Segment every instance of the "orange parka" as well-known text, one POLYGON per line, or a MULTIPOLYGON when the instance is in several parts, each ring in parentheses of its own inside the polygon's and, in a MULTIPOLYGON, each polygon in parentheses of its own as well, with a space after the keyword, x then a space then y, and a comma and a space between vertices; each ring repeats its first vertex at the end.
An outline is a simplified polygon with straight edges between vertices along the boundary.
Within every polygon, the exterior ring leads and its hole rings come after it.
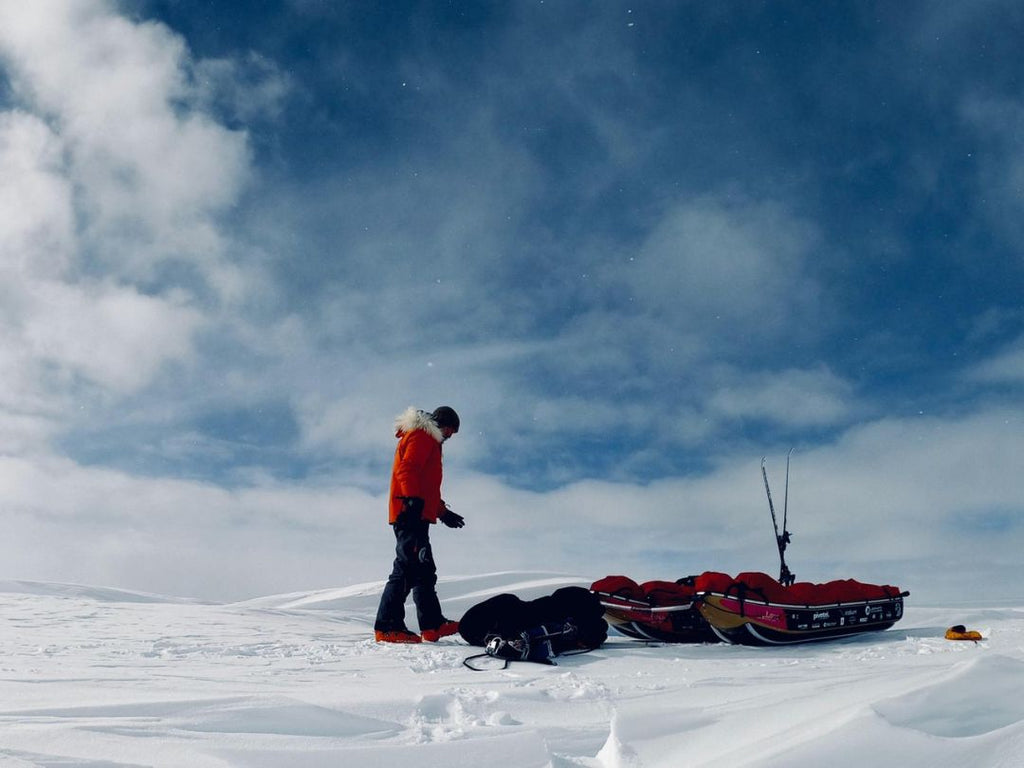
POLYGON ((422 519, 435 524, 443 508, 441 497, 443 434, 429 413, 411 407, 395 419, 396 436, 398 440, 391 477, 389 497, 389 523, 394 523, 402 510, 404 497, 418 497, 424 500, 422 519))

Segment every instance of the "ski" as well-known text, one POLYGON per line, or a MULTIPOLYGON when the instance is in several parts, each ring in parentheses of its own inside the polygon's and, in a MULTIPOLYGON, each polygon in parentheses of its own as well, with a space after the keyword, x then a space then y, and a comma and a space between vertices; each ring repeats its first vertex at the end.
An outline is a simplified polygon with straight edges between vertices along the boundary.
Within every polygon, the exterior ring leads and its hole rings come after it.
MULTIPOLYGON (((784 517, 782 533, 780 534, 777 522, 777 518, 770 489, 766 468, 766 457, 761 458, 761 470, 772 519, 773 527, 780 559, 780 575, 778 581, 784 586, 789 586, 795 582, 795 576, 789 569, 785 562, 785 550, 791 539, 791 534, 786 528, 786 517, 784 517)), ((792 449, 787 457, 785 500, 785 509, 784 514, 788 517, 788 496, 789 466, 792 449)))

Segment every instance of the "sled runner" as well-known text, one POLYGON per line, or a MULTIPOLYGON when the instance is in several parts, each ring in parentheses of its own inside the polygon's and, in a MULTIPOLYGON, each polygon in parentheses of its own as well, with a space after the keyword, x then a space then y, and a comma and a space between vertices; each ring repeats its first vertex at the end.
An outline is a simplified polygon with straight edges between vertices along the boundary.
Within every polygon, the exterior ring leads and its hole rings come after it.
POLYGON ((849 579, 819 584, 800 582, 785 586, 767 574, 756 572, 740 573, 735 579, 723 573, 708 572, 696 577, 695 585, 698 596, 698 609, 716 635, 726 642, 748 645, 781 645, 835 639, 863 633, 888 629, 903 616, 903 600, 909 593, 889 585, 871 585, 849 579))
POLYGON ((640 584, 625 576, 613 575, 594 582, 590 589, 598 597, 605 612, 604 616, 609 625, 621 634, 635 639, 682 643, 717 642, 718 638, 696 607, 696 592, 693 585, 693 576, 675 581, 651 581, 640 584))

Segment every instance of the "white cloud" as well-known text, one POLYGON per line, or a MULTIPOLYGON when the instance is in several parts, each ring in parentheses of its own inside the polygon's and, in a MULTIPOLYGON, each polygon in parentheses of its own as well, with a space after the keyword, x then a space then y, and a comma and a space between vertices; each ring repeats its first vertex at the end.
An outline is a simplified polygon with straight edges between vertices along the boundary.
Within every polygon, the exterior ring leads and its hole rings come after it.
MULTIPOLYGON (((250 173, 246 135, 225 129, 197 107, 203 92, 189 77, 191 62, 182 39, 158 23, 134 23, 118 15, 110 3, 100 0, 69 3, 44 1, 28 4, 4 3, 0 9, 0 53, 21 108, 0 113, 0 200, 5 214, 0 222, 0 263, 2 310, 6 324, 0 361, 34 370, 38 379, 48 366, 122 393, 138 390, 154 378, 166 361, 189 359, 194 333, 206 323, 195 298, 178 288, 166 289, 157 281, 166 265, 185 264, 203 279, 202 289, 235 303, 261 280, 258 269, 243 273, 231 263, 217 217, 236 200, 250 173)), ((22 396, 27 399, 34 382, 26 375, 22 396)))
POLYGON ((136 477, 107 469, 83 467, 57 457, 37 457, 30 461, 0 456, 0 481, 6 490, 0 514, 6 533, 0 544, 4 573, 33 578, 97 584, 134 584, 156 592, 228 599, 273 591, 335 585, 352 573, 368 577, 387 566, 390 533, 385 522, 373 527, 369 523, 384 520, 384 503, 363 492, 344 488, 253 487, 235 492, 197 482, 136 477), (371 553, 377 556, 367 565, 371 553))
MULTIPOLYGON (((52 277, 61 275, 69 265, 74 252, 74 217, 71 186, 64 173, 63 145, 42 120, 20 111, 0 112, 0 211, 0 269, 4 273, 5 294, 14 292, 9 284, 21 274, 28 276, 52 277)), ((16 297, 6 295, 2 307, 9 308, 16 297)))
POLYGON ((106 1, 88 2, 41 2, 21 5, 5 4, 0 11, 0 49, 9 63, 16 91, 25 104, 53 126, 65 158, 67 177, 76 190, 82 242, 100 263, 123 271, 125 277, 151 279, 159 262, 169 259, 185 260, 202 266, 221 257, 223 245, 214 216, 234 202, 248 174, 248 152, 244 134, 230 131, 189 106, 194 96, 186 74, 189 63, 182 40, 158 23, 135 24, 114 14, 106 1))
POLYGON ((0 3, 0 60, 16 106, 0 112, 0 372, 6 382, 0 400, 0 443, 13 452, 46 453, 46 444, 85 413, 83 397, 99 397, 116 414, 118 398, 133 395, 159 379, 169 363, 192 363, 197 335, 219 320, 203 305, 211 295, 230 307, 267 288, 259 268, 238 269, 220 222, 220 215, 235 203, 250 173, 246 134, 225 129, 202 110, 209 94, 190 76, 194 65, 181 38, 160 24, 131 22, 104 0, 41 3, 0 3))
POLYGON ((109 281, 81 280, 76 275, 78 248, 72 184, 65 174, 61 139, 41 120, 23 112, 0 113, 0 202, 5 213, 0 222, 0 297, 4 328, 0 335, 0 368, 5 369, 6 406, 12 410, 10 427, 20 433, 26 414, 54 416, 53 406, 44 405, 46 386, 42 380, 47 365, 117 390, 130 391, 144 385, 167 359, 181 359, 189 353, 191 335, 199 325, 199 314, 180 299, 143 295, 133 288, 109 281))
POLYGON ((824 367, 809 370, 791 369, 778 372, 734 372, 731 382, 715 389, 706 405, 709 412, 722 419, 750 419, 777 423, 793 427, 813 427, 834 425, 849 417, 853 406, 853 392, 849 384, 824 367))
POLYGON ((335 455, 351 460, 371 452, 386 456, 389 447, 393 447, 393 438, 388 429, 391 425, 390 419, 385 422, 384 411, 367 408, 372 403, 378 405, 373 398, 372 387, 361 381, 350 381, 331 388, 343 394, 332 399, 312 394, 306 395, 296 404, 302 428, 302 440, 307 449, 329 448, 335 455))
MULTIPOLYGON (((55 579, 216 598, 354 583, 386 576, 393 546, 383 499, 388 475, 384 467, 368 493, 338 484, 264 482, 233 491, 194 481, 144 478, 51 457, 26 460, 0 458, 0 481, 6 489, 0 519, 7 533, 0 550, 8 572, 23 578, 55 579)), ((965 599, 986 584, 987 577, 1019 561, 1021 499, 1024 485, 1017 463, 1024 447, 1019 412, 995 409, 955 418, 885 419, 849 430, 838 442, 794 453, 789 499, 789 527, 795 535, 787 559, 800 578, 815 581, 844 577, 897 583, 923 598, 965 599), (973 558, 969 569, 948 569, 966 557, 973 558)), ((777 559, 757 455, 723 455, 707 474, 644 484, 583 481, 545 493, 517 489, 465 469, 470 444, 455 441, 446 452, 445 497, 468 521, 460 532, 437 527, 433 538, 443 576, 507 569, 548 569, 592 578, 623 572, 638 578, 675 578, 706 569, 776 571, 777 559)), ((783 504, 784 456, 768 458, 778 512, 783 504)), ((1022 582, 1000 584, 1001 595, 1024 588, 1022 582)))
POLYGON ((1024 142, 1021 138, 1024 127, 1024 101, 981 97, 973 95, 962 102, 961 113, 965 122, 977 132, 978 150, 971 157, 978 170, 977 184, 984 191, 981 210, 995 230, 1006 232, 1017 239, 1018 248, 1024 237, 1024 230, 1020 227, 1021 211, 1021 190, 1024 186, 1024 142))
POLYGON ((26 319, 25 338, 37 358, 82 375, 100 385, 118 392, 131 392, 147 384, 167 360, 181 360, 187 358, 191 350, 191 339, 201 320, 199 313, 180 302, 143 295, 132 289, 108 284, 80 285, 72 286, 56 283, 33 286, 34 312, 26 319))
POLYGON ((1009 345, 990 359, 983 361, 967 371, 966 375, 969 380, 986 383, 997 384, 1018 384, 1024 382, 1024 337, 1009 345))
POLYGON ((793 216, 781 204, 708 198, 685 202, 668 211, 652 231, 636 259, 622 274, 640 300, 671 316, 687 318, 694 327, 707 328, 717 325, 743 326, 753 338, 783 328, 815 308, 819 291, 808 275, 808 261, 818 240, 813 226, 793 216))
POLYGON ((234 119, 245 122, 264 117, 277 117, 283 108, 284 99, 292 88, 291 78, 274 63, 254 52, 249 52, 243 63, 233 59, 206 59, 196 63, 195 76, 200 102, 212 109, 216 107, 227 109, 234 119))

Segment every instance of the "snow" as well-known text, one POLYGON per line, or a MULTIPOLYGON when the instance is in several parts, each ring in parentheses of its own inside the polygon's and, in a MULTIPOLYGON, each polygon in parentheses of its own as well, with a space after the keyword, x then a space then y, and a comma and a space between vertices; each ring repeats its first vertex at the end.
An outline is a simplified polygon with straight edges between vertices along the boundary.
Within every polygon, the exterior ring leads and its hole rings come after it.
MULTIPOLYGON (((1012 606, 971 609, 915 606, 910 596, 904 618, 890 631, 832 642, 785 648, 749 648, 721 645, 647 645, 612 634, 608 643, 593 653, 560 659, 556 667, 520 663, 473 673, 463 665, 464 658, 479 651, 456 637, 417 646, 380 646, 371 640, 371 626, 381 583, 220 604, 74 585, 0 581, 0 766, 109 768, 124 766, 254 767, 311 766, 585 768, 724 766, 860 768, 864 766, 1023 766, 1024 750, 1024 609, 1012 606), (961 623, 983 632, 981 643, 954 643, 942 638, 946 626, 961 623)), ((453 618, 489 595, 510 591, 528 600, 567 584, 588 584, 590 580, 543 573, 497 573, 441 580, 439 588, 445 613, 453 618)))

